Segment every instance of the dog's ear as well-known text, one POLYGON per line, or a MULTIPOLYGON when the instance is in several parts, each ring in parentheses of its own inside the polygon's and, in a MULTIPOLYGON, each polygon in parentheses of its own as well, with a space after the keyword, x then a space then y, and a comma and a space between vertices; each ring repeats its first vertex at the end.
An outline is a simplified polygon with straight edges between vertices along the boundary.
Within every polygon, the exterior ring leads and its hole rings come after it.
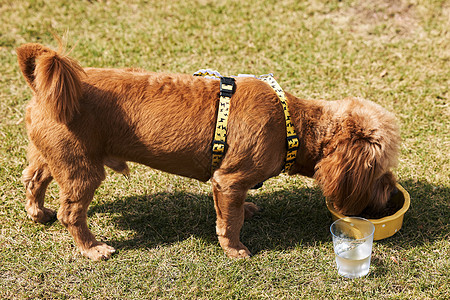
POLYGON ((374 181, 377 167, 375 146, 369 145, 365 143, 358 142, 353 145, 346 143, 337 145, 333 152, 322 159, 316 166, 315 178, 322 187, 324 195, 329 198, 340 212, 347 215, 358 215, 368 205, 371 197, 371 187, 374 181))
POLYGON ((372 195, 374 183, 384 170, 382 164, 382 149, 381 145, 372 139, 373 137, 345 133, 340 136, 334 137, 333 144, 328 146, 323 158, 316 164, 316 171, 314 177, 322 188, 324 195, 330 199, 336 208, 342 213, 346 215, 356 215, 361 213, 373 200, 372 195))

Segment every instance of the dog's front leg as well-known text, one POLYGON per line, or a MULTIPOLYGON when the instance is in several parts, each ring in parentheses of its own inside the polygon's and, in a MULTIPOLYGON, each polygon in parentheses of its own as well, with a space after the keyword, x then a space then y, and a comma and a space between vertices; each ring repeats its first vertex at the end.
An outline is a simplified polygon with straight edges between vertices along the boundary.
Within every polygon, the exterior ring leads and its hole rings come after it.
POLYGON ((221 246, 229 257, 238 258, 246 258, 251 255, 250 251, 240 242, 240 233, 244 220, 244 203, 247 190, 238 188, 236 184, 233 186, 225 176, 215 176, 212 180, 214 202, 217 216, 216 227, 216 231, 218 236, 219 242, 221 246))

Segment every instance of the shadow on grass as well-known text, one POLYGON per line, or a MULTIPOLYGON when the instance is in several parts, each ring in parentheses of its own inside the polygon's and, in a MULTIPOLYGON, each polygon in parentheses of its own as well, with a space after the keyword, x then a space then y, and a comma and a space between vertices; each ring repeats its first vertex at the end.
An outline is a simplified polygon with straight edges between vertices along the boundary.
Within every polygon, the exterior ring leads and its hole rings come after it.
MULTIPOLYGON (((108 241, 111 245, 119 249, 134 248, 152 248, 156 246, 177 242, 195 236, 211 243, 217 243, 215 231, 215 214, 212 196, 179 191, 168 193, 161 193, 123 198, 110 203, 100 204, 90 208, 89 214, 100 213, 110 214, 116 227, 121 230, 129 230, 135 233, 132 239, 121 241, 108 241)), ((282 191, 261 191, 248 196, 247 200, 255 203, 263 210, 252 219, 245 221, 241 234, 241 241, 255 254, 260 251, 277 249, 284 250, 299 244, 306 245, 330 241, 329 227, 331 223, 331 217, 326 208, 324 199, 319 188, 301 188, 282 191)), ((411 209, 406 213, 402 230, 392 237, 380 242, 395 246, 406 247, 448 237, 449 215, 449 187, 435 187, 427 183, 408 181, 401 183, 411 195, 411 209)))
MULTIPOLYGON (((195 194, 182 191, 167 193, 163 192, 154 194, 121 198, 109 203, 105 203, 91 206, 88 214, 103 213, 111 215, 114 226, 121 230, 134 231, 134 238, 122 241, 107 241, 113 246, 119 249, 134 248, 150 248, 183 240, 191 236, 195 236, 212 243, 218 243, 215 231, 215 224, 216 216, 212 196, 205 194, 195 194)), ((272 249, 284 249, 292 247, 300 243, 312 244, 318 241, 327 241, 329 237, 328 228, 331 220, 322 197, 320 190, 306 188, 286 191, 267 192, 263 190, 249 195, 246 200, 256 203, 262 210, 250 220, 245 221, 241 234, 241 240, 254 254, 261 250, 272 249)))
POLYGON ((410 209, 406 212, 402 228, 399 232, 390 238, 379 242, 385 243, 387 245, 399 245, 402 247, 412 247, 439 240, 450 238, 450 187, 440 185, 436 186, 426 182, 410 180, 407 180, 399 183, 406 189, 410 195, 411 201, 410 209))
MULTIPOLYGON (((375 243, 399 250, 404 249, 410 249, 437 241, 449 239, 450 235, 449 224, 450 226, 450 189, 446 186, 435 186, 425 182, 409 180, 399 183, 410 193, 411 203, 410 209, 405 213, 402 229, 392 237, 377 242, 375 243)), ((378 278, 384 276, 390 272, 392 267, 391 263, 386 261, 386 258, 382 256, 372 255, 372 264, 374 267, 369 276, 374 278, 378 278)))

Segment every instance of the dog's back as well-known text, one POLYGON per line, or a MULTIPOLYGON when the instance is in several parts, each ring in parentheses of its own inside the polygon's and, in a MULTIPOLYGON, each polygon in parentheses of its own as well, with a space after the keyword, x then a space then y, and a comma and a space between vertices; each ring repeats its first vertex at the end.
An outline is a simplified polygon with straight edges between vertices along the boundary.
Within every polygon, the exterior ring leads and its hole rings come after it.
MULTIPOLYGON (((125 160, 138 162, 164 171, 198 179, 205 181, 210 178, 210 147, 213 134, 217 105, 218 85, 213 82, 187 75, 158 73, 140 71, 116 69, 101 69, 87 68, 86 72, 87 76, 83 85, 82 108, 86 107, 90 110, 95 110, 95 118, 102 121, 95 125, 105 142, 104 146, 109 155, 119 157, 125 160)), ((83 115, 90 115, 93 111, 83 111, 83 115)), ((79 116, 85 120, 86 116, 79 116)))

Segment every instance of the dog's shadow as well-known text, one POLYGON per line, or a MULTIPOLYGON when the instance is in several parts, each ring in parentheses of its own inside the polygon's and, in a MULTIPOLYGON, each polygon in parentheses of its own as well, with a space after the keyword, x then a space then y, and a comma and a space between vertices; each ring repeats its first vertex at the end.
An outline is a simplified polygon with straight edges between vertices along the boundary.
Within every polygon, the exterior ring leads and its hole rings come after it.
MULTIPOLYGON (((193 236, 212 243, 218 243, 215 231, 216 216, 212 196, 207 194, 196 194, 185 191, 177 191, 119 198, 114 201, 91 206, 88 215, 98 214, 107 214, 118 229, 133 232, 133 237, 125 240, 113 240, 107 242, 118 249, 137 248, 152 248, 157 246, 181 241, 193 236)), ((250 201, 258 205, 262 209, 251 219, 245 221, 241 234, 241 241, 255 253, 262 250, 275 248, 284 249, 292 247, 299 243, 313 243, 317 241, 326 241, 329 237, 328 228, 331 220, 319 188, 301 188, 287 191, 254 192, 247 196, 246 201, 250 201)))
MULTIPOLYGON (((210 243, 218 244, 215 232, 215 222, 216 218, 212 196, 207 194, 196 194, 185 191, 177 191, 119 198, 112 202, 94 205, 89 209, 89 214, 108 214, 117 229, 133 232, 131 239, 107 241, 117 249, 142 248, 152 248, 178 242, 194 236, 210 243)), ((264 190, 248 195, 246 200, 257 204, 262 210, 251 219, 245 221, 241 234, 241 240, 254 254, 261 251, 277 249, 284 250, 300 245, 313 245, 318 242, 331 241, 329 230, 332 219, 326 207, 324 198, 319 188, 300 188, 296 189, 271 191, 264 190)), ((447 198, 450 192, 446 186, 437 188, 427 183, 407 181, 400 184, 411 194, 411 209, 406 213, 402 230, 392 237, 381 242, 389 244, 415 245, 448 236, 449 210, 447 198)))

